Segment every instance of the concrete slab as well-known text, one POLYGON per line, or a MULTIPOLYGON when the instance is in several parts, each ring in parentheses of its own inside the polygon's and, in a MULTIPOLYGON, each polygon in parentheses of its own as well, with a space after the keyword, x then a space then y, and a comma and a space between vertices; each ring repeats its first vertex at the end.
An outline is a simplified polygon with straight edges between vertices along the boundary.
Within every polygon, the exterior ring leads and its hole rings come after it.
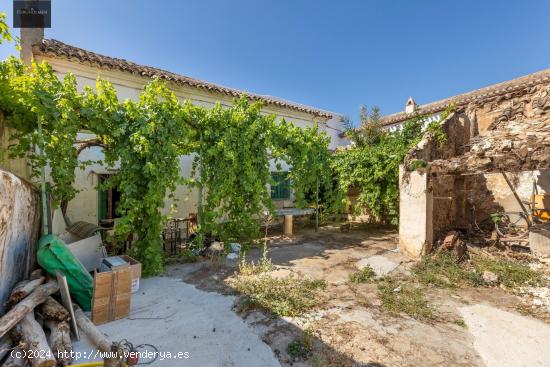
POLYGON ((362 269, 369 266, 373 269, 377 277, 385 276, 390 273, 398 267, 400 263, 392 261, 386 257, 382 255, 375 255, 361 260, 356 263, 357 269, 362 269))
POLYGON ((488 367, 514 366, 519 367, 550 366, 550 349, 547 344, 550 339, 550 326, 538 320, 501 310, 491 306, 482 304, 472 305, 460 309, 469 331, 474 335, 474 346, 486 365, 488 367))
MULTIPOLYGON (((142 280, 139 292, 132 296, 132 308, 130 317, 98 327, 112 341, 127 339, 135 345, 146 343, 155 345, 164 356, 176 356, 181 352, 181 358, 167 358, 155 361, 154 366, 196 366, 205 367, 254 366, 281 367, 269 346, 263 343, 258 335, 237 315, 232 310, 234 298, 200 290, 177 279, 165 277, 156 277, 142 280), (185 351, 189 357, 185 359, 185 351)), ((84 340, 74 345, 77 351, 90 351, 89 344, 84 340)), ((88 358, 81 358, 81 362, 93 360, 88 358)))

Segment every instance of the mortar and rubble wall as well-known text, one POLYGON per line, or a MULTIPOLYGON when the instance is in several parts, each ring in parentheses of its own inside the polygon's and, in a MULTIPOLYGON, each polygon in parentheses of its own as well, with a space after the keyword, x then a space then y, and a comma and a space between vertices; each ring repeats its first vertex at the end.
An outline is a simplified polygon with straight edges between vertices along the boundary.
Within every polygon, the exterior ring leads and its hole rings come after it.
POLYGON ((521 212, 521 208, 500 171, 505 171, 521 201, 530 201, 535 180, 539 194, 550 194, 550 76, 532 80, 524 86, 510 92, 494 93, 489 96, 483 94, 466 105, 459 106, 442 124, 447 136, 447 143, 440 147, 429 137, 425 137, 407 157, 401 171, 400 188, 400 248, 408 256, 417 257, 429 251, 433 243, 451 229, 473 230, 493 213, 501 211, 521 212), (430 167, 425 170, 410 171, 405 168, 415 159, 427 162, 430 167))

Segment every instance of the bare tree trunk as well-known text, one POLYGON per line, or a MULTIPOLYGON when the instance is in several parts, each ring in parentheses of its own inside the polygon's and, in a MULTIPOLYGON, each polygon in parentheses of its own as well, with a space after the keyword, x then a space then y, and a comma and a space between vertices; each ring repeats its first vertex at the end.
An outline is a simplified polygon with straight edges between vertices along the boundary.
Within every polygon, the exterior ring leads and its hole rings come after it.
POLYGON ((60 303, 50 296, 45 301, 40 307, 40 311, 42 315, 45 319, 50 320, 64 321, 68 320, 70 316, 69 311, 64 308, 60 303))
POLYGON ((73 349, 70 336, 70 327, 67 321, 46 320, 45 325, 50 330, 50 334, 48 338, 48 341, 51 348, 57 361, 57 366, 67 366, 71 364, 72 360, 72 355, 73 349))
POLYGON ((16 326, 14 330, 13 335, 23 343, 22 349, 26 354, 29 364, 33 367, 51 367, 56 365, 56 360, 48 344, 44 331, 35 319, 33 311, 26 315, 16 326))
POLYGON ((51 281, 46 284, 42 285, 37 288, 28 296, 15 306, 3 316, 0 319, 0 337, 4 336, 9 331, 28 314, 33 311, 35 307, 45 301, 47 297, 59 290, 59 285, 55 281, 51 281))

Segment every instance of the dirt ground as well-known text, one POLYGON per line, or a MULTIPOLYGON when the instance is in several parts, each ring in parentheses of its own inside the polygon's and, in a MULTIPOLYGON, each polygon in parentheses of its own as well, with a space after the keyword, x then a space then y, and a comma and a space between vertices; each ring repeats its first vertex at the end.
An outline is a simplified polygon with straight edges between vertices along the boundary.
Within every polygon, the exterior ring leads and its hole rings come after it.
MULTIPOLYGON (((317 233, 309 228, 299 228, 293 238, 271 237, 269 244, 269 256, 275 268, 271 274, 277 276, 295 272, 307 277, 326 280, 327 284, 322 304, 312 312, 297 318, 286 317, 276 318, 262 311, 252 310, 240 313, 244 320, 271 348, 283 366, 480 366, 505 365, 494 352, 499 347, 503 350, 508 349, 508 343, 522 343, 521 337, 531 338, 525 352, 534 359, 524 358, 519 365, 550 365, 549 352, 541 352, 550 335, 550 326, 536 319, 520 315, 517 309, 520 298, 496 287, 489 287, 447 289, 423 288, 424 295, 436 309, 437 317, 426 321, 419 321, 404 315, 391 316, 382 308, 375 283, 357 284, 350 281, 350 275, 357 270, 357 262, 378 255, 397 265, 391 274, 409 275, 412 262, 404 258, 397 250, 397 233, 394 229, 374 228, 355 228, 342 234, 337 226, 325 226, 317 233), (499 319, 483 318, 489 308, 509 316, 516 323, 534 325, 524 332, 529 335, 493 335, 495 344, 487 343, 485 326, 496 333, 507 325, 499 325, 499 319), (313 352, 308 359, 295 359, 287 354, 288 343, 304 336, 304 331, 312 338, 313 352), (477 312, 478 305, 483 305, 483 315, 477 312), (537 341, 538 336, 546 338, 537 341)), ((236 261, 220 264, 202 261, 197 263, 176 265, 169 268, 167 276, 178 277, 202 290, 226 294, 234 294, 226 280, 234 275, 238 265, 236 261)), ((251 249, 248 260, 257 261, 260 256, 259 249, 251 249)))

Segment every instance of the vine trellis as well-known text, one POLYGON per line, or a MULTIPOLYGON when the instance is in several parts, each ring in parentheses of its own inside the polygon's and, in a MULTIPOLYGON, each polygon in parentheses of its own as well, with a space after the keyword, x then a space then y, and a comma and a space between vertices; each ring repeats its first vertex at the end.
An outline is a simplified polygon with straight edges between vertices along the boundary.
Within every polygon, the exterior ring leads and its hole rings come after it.
POLYGON ((34 64, 29 68, 16 58, 10 58, 0 63, 0 110, 4 113, 6 124, 15 131, 12 136, 14 143, 9 150, 11 156, 27 157, 33 176, 47 161, 51 170, 49 189, 55 205, 62 205, 75 197, 77 190, 74 186, 75 171, 92 162, 78 160, 78 153, 91 146, 102 146, 105 166, 117 169, 107 185, 116 186, 121 193, 119 209, 122 219, 116 227, 116 237, 122 240, 135 233, 137 239, 130 251, 142 262, 145 275, 159 274, 163 268, 161 232, 165 216, 160 213, 167 197, 172 198, 177 185, 198 186, 205 194, 201 207, 200 234, 213 232, 227 240, 251 241, 259 236, 259 219, 263 210, 272 208, 268 186, 271 182, 270 165, 272 161, 286 161, 292 168, 290 173, 297 200, 301 204, 305 203, 305 193, 318 191, 319 184, 329 190, 331 186, 330 169, 329 138, 316 127, 301 129, 286 121, 276 121, 276 116, 261 114, 261 102, 251 103, 244 95, 230 107, 223 107, 219 104, 210 109, 180 102, 161 80, 155 79, 145 86, 137 101, 119 101, 115 88, 107 81, 98 79, 95 88, 87 87, 80 93, 77 88, 76 78, 70 72, 61 81, 47 63, 34 64), (183 179, 179 171, 180 156, 195 154, 194 175, 183 179), (77 141, 78 131, 89 131, 95 135, 94 139, 77 141), (38 138, 37 129, 40 120, 44 140, 38 138), (43 156, 35 154, 36 147, 42 148, 43 156))

